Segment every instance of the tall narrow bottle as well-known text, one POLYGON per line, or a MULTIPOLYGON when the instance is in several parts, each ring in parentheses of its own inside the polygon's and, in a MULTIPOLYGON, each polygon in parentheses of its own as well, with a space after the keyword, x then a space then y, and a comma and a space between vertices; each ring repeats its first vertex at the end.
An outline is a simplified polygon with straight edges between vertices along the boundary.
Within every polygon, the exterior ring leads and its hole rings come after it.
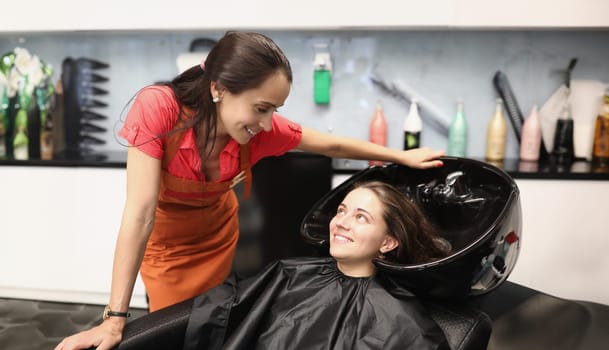
POLYGON ((53 114, 50 110, 52 96, 54 93, 54 88, 51 84, 37 87, 35 89, 36 103, 38 108, 40 123, 40 130, 39 147, 40 159, 51 160, 53 156, 53 114))
MULTIPOLYGON (((369 140, 373 143, 380 144, 378 145, 386 146, 387 142, 387 126, 386 121, 382 107, 380 101, 377 104, 375 112, 371 120, 369 128, 369 140)), ((381 165, 385 163, 377 160, 370 160, 368 165, 381 165)))
POLYGON ((562 168, 570 166, 574 158, 574 121, 571 112, 570 93, 570 89, 568 88, 563 91, 564 96, 561 116, 556 121, 556 128, 555 126, 552 154, 554 161, 562 168))
POLYGON ((522 128, 520 150, 520 160, 534 162, 539 161, 542 134, 537 105, 534 105, 524 123, 522 128))
POLYGON ((503 100, 499 97, 496 101, 495 112, 488 125, 487 136, 486 159, 490 161, 501 162, 504 158, 507 135, 507 124, 502 112, 503 106, 503 100))
POLYGON ((593 147, 592 161, 596 164, 609 165, 609 89, 603 98, 603 102, 598 116, 596 120, 593 147))
POLYGON ((462 157, 466 156, 468 137, 468 128, 467 121, 464 114, 464 107, 463 103, 460 99, 457 103, 457 111, 450 124, 448 134, 448 140, 447 155, 451 156, 462 157))
POLYGON ((28 160, 29 156, 28 151, 28 137, 27 133, 28 129, 28 118, 27 107, 29 104, 28 96, 24 93, 18 93, 16 100, 15 108, 17 112, 15 118, 15 124, 13 140, 13 149, 14 159, 21 160, 28 160))
POLYGON ((422 129, 422 121, 419 114, 416 99, 412 99, 408 115, 405 119, 403 127, 404 129, 404 144, 403 149, 408 150, 420 147, 420 137, 422 129))
POLYGON ((2 95, 0 98, 0 159, 7 158, 7 152, 6 143, 7 135, 6 135, 8 127, 8 101, 7 88, 3 88, 2 95))

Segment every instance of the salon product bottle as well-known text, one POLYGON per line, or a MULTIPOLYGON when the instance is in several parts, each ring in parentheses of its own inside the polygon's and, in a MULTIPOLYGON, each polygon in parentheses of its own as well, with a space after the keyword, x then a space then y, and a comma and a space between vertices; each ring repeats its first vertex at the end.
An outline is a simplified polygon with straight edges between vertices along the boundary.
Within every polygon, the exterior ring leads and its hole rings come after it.
POLYGON ((556 121, 556 125, 554 133, 554 137, 552 155, 554 162, 560 166, 560 168, 565 168, 570 166, 574 159, 574 121, 571 114, 570 89, 567 84, 567 88, 563 90, 564 96, 562 109, 560 117, 556 121))
MULTIPOLYGON (((379 100, 377 104, 375 112, 371 120, 369 127, 369 138, 370 142, 383 146, 386 146, 387 134, 387 126, 385 117, 383 109, 379 100)), ((377 160, 370 160, 368 165, 381 165, 385 163, 377 160)))
POLYGON ((408 150, 420 147, 420 137, 422 129, 422 121, 419 114, 416 99, 412 99, 408 115, 405 119, 403 127, 404 129, 404 144, 403 149, 408 150))
POLYGON ((16 111, 13 144, 14 159, 21 160, 28 160, 28 144, 29 142, 27 133, 28 129, 28 118, 27 107, 29 103, 27 95, 18 93, 17 94, 15 107, 16 111))
MULTIPOLYGON (((31 101, 28 109, 27 110, 27 129, 26 133, 28 138, 28 142, 27 144, 28 148, 27 152, 28 156, 28 159, 40 159, 40 153, 41 119, 40 110, 37 102, 38 98, 37 98, 36 94, 32 94, 31 101)), ((35 92, 38 89, 34 89, 35 92)))
POLYGON ((503 107, 503 100, 499 97, 496 101, 495 111, 488 125, 487 132, 486 160, 498 162, 504 160, 507 132, 507 124, 502 111, 503 107))
POLYGON ((0 159, 7 158, 7 150, 6 146, 8 123, 8 105, 9 101, 7 93, 7 88, 3 88, 2 95, 0 98, 0 159))
POLYGON ((599 114, 596 119, 595 128, 592 159, 593 163, 606 165, 609 164, 609 89, 603 97, 603 102, 600 109, 599 114))
POLYGON ((450 124, 448 132, 448 139, 447 156, 465 157, 467 148, 468 136, 468 127, 464 112, 464 106, 462 100, 457 100, 457 110, 450 124))
POLYGON ((314 96, 314 102, 319 105, 328 105, 330 102, 331 88, 332 78, 331 80, 332 72, 332 59, 327 47, 321 44, 320 49, 325 51, 316 53, 314 59, 314 74, 313 78, 314 96))
POLYGON ((51 160, 53 156, 53 122, 52 113, 50 109, 51 101, 51 97, 45 96, 46 90, 37 87, 35 90, 37 99, 36 100, 40 117, 40 129, 39 146, 40 158, 46 160, 51 160))
POLYGON ((542 135, 537 105, 534 105, 523 125, 522 129, 520 149, 520 160, 525 161, 535 162, 539 160, 542 135))

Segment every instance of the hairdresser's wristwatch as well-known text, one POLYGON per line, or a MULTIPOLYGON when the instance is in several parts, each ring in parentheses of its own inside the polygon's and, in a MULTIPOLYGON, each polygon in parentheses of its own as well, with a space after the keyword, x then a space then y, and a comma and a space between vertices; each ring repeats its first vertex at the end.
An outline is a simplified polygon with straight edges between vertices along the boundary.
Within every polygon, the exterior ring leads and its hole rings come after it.
POLYGON ((102 320, 105 320, 109 318, 110 317, 121 317, 126 318, 130 317, 130 313, 126 312, 120 312, 112 311, 108 304, 104 309, 103 315, 102 316, 102 320))

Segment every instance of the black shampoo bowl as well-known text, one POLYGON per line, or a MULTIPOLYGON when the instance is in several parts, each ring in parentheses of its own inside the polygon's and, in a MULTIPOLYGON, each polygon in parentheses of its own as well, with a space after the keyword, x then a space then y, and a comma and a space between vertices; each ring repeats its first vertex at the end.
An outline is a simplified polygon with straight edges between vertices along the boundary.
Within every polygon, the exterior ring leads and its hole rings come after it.
POLYGON ((512 178, 497 168, 475 160, 445 157, 443 167, 425 170, 413 169, 397 165, 377 166, 360 171, 329 193, 314 206, 302 222, 301 232, 305 240, 315 245, 326 247, 329 235, 328 226, 339 204, 355 183, 371 180, 377 180, 392 184, 419 205, 443 236, 452 245, 452 254, 441 260, 415 265, 402 265, 381 260, 374 261, 378 268, 392 275, 410 290, 420 295, 438 298, 451 298, 484 294, 499 286, 507 277, 515 265, 520 245, 522 225, 518 187, 512 178))

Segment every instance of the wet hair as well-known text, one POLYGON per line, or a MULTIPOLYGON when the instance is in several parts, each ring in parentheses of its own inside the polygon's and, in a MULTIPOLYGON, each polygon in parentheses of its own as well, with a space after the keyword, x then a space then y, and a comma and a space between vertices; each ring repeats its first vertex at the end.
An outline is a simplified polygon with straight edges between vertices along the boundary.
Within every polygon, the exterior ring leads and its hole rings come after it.
POLYGON ((383 219, 387 227, 387 233, 398 241, 399 245, 393 250, 384 254, 383 259, 402 264, 414 264, 430 262, 447 256, 450 252, 450 243, 442 238, 417 204, 393 186, 380 181, 369 181, 355 184, 352 190, 357 189, 367 189, 373 192, 382 204, 383 219))
POLYGON ((233 94, 237 94, 259 87, 269 77, 279 71, 285 75, 289 83, 292 83, 292 72, 290 64, 286 56, 273 40, 263 34, 248 32, 229 31, 215 44, 207 56, 204 63, 192 67, 180 74, 170 82, 164 84, 172 89, 180 106, 180 118, 185 118, 184 108, 195 113, 186 120, 184 128, 193 127, 202 159, 204 164, 204 151, 208 146, 211 139, 213 149, 217 130, 217 118, 215 105, 212 100, 210 89, 211 82, 215 82, 221 87, 233 94))

